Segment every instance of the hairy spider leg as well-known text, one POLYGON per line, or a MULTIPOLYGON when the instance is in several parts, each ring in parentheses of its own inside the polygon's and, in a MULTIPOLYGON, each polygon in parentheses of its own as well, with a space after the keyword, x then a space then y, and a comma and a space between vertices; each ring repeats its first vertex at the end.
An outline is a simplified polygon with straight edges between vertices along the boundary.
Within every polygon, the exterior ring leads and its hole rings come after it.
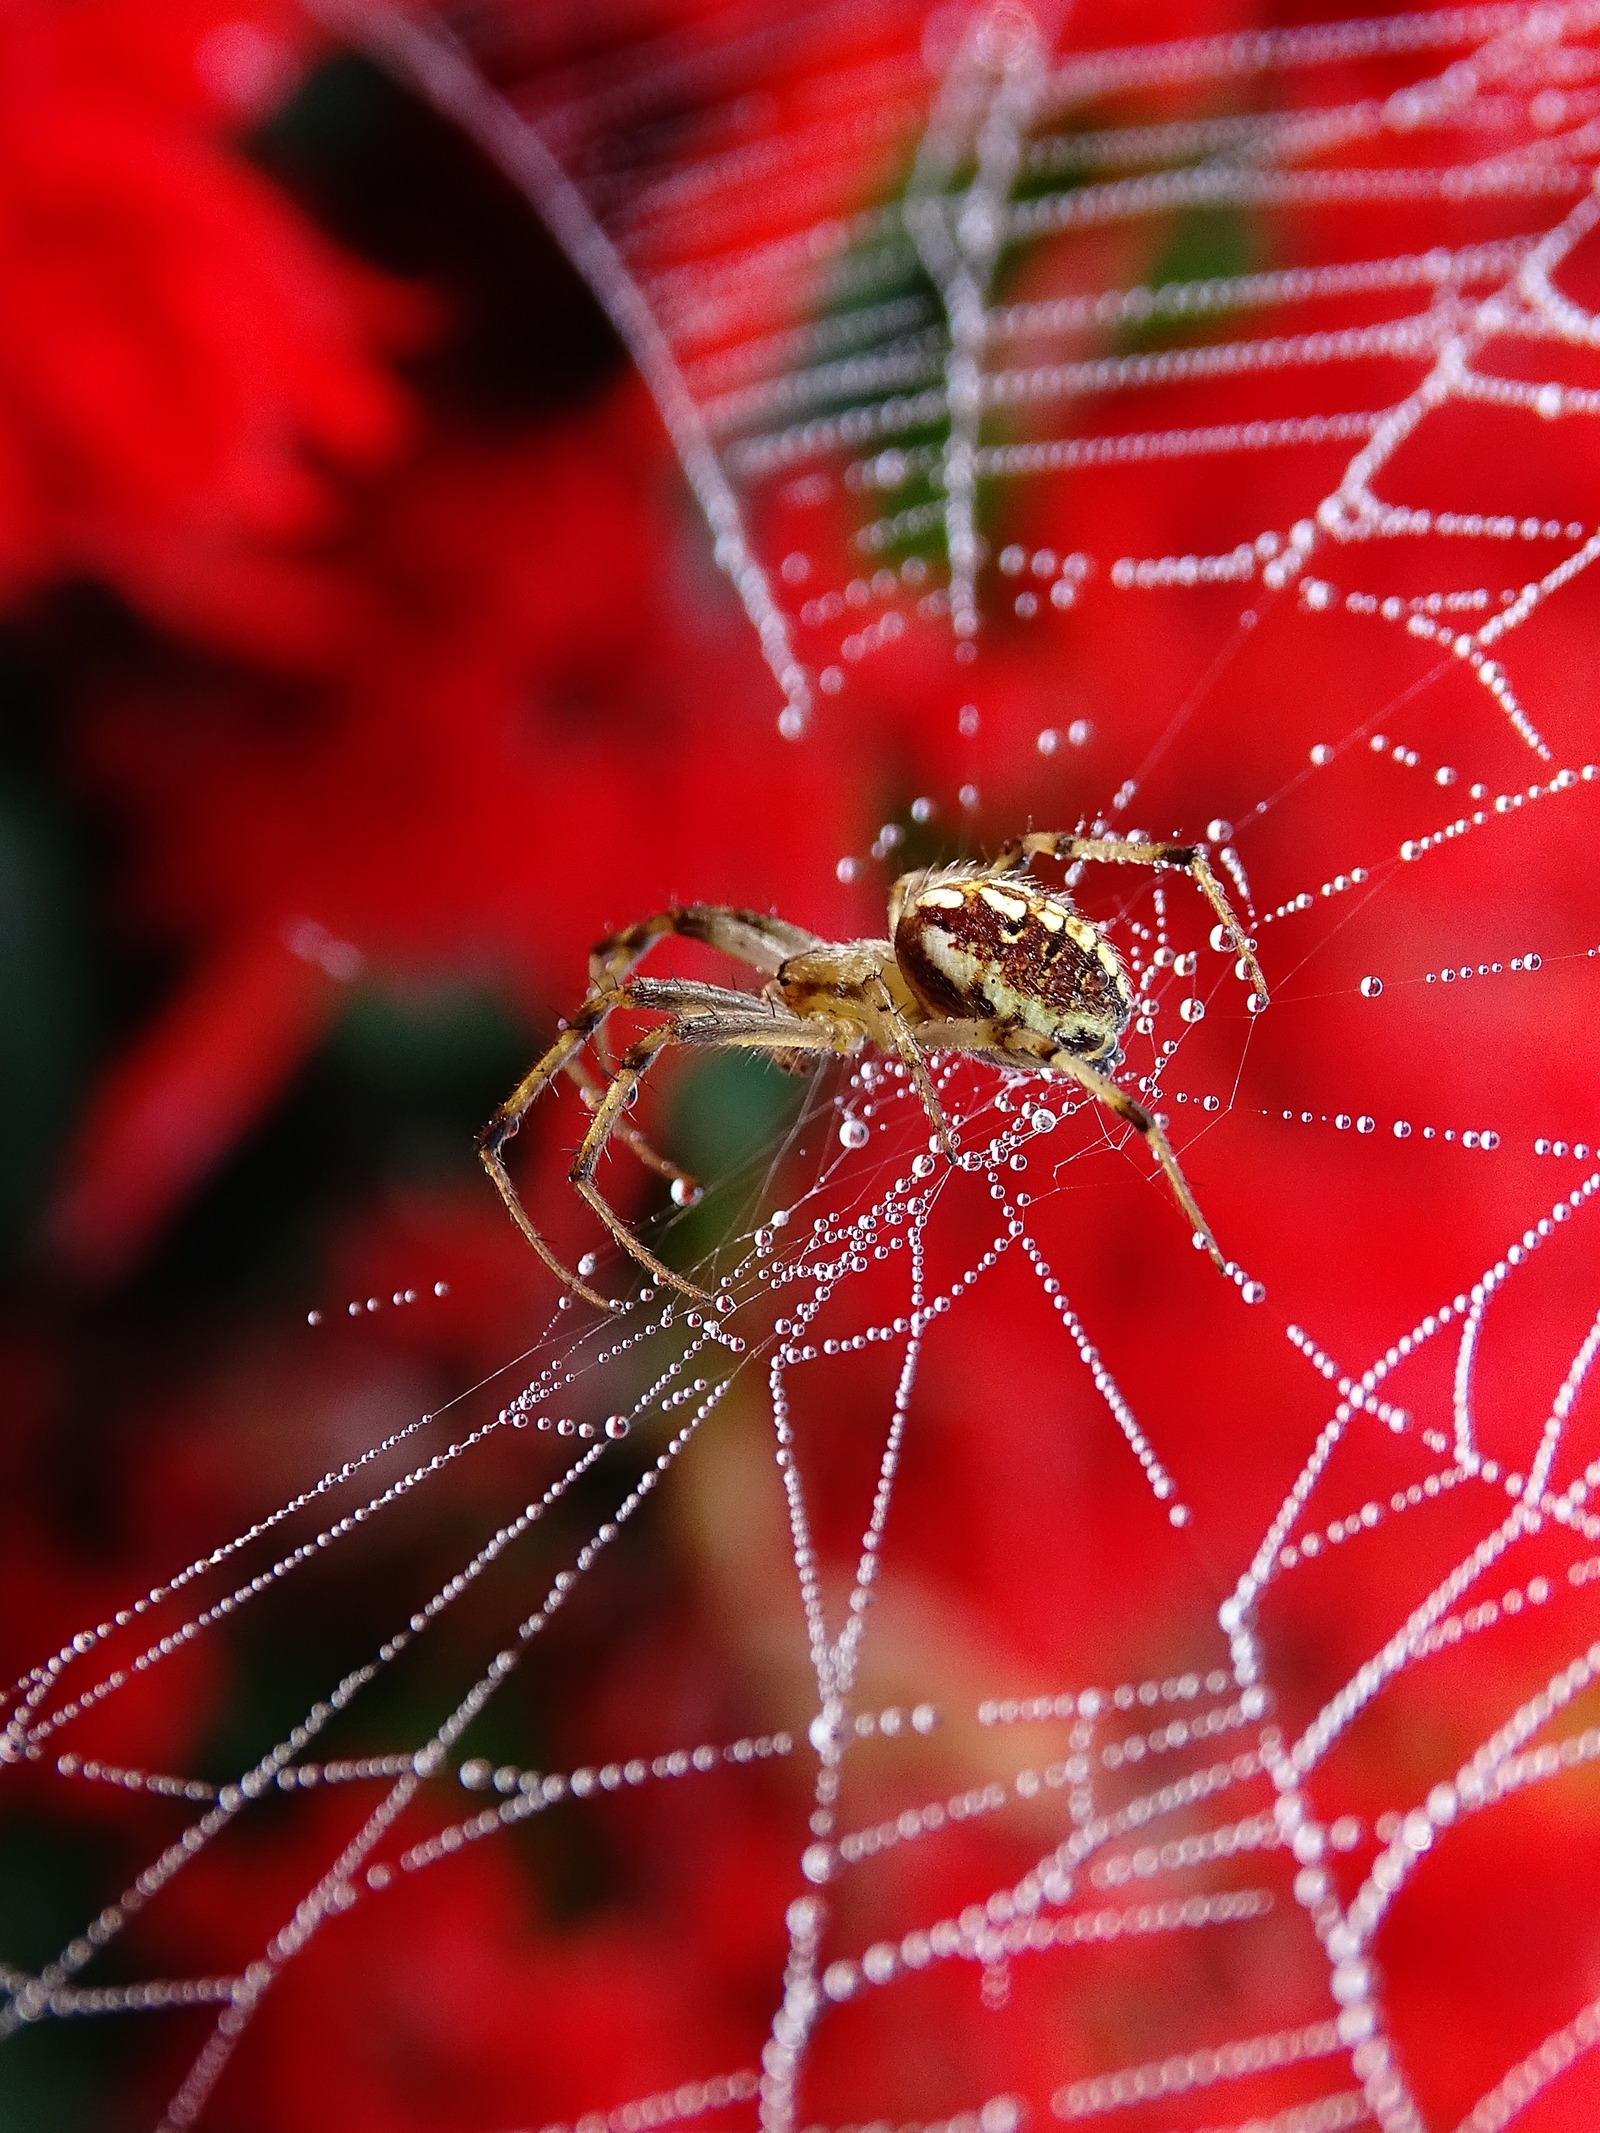
POLYGON ((1189 1186, 1160 1122, 1106 1075, 1068 1051, 1052 1053, 1046 1063, 1053 1070, 1067 1074, 1116 1115, 1124 1119, 1141 1134, 1167 1179, 1172 1191, 1218 1270, 1226 1272, 1226 1262, 1189 1186))
MULTIPOLYGON (((708 1009, 699 1001, 637 1039, 624 1056, 595 1113, 569 1176, 572 1184, 617 1241, 651 1275, 700 1303, 712 1303, 710 1294, 673 1270, 646 1247, 609 1205, 592 1179, 602 1148, 646 1072, 662 1052, 673 1045, 771 1050, 837 1051, 837 1040, 824 1026, 789 1015, 775 1005, 752 1012, 750 996, 708 987, 693 989, 698 995, 719 992, 723 1003, 708 1009)), ((649 988, 659 996, 638 1004, 664 1005, 663 995, 680 989, 665 982, 649 988)), ((563 1274, 570 1284, 584 1293, 574 1277, 563 1274)))
POLYGON ((538 1231, 521 1203, 503 1157, 504 1146, 519 1130, 523 1117, 542 1091, 584 1043, 589 1033, 581 1013, 562 1031, 479 1134, 478 1155, 516 1225, 551 1274, 594 1306, 608 1311, 608 1301, 568 1271, 538 1231))
POLYGON ((1067 862, 1088 861, 1181 868, 1188 871, 1228 934, 1245 968, 1248 980, 1262 1008, 1269 1002, 1266 985, 1255 954, 1209 864, 1205 846, 1074 835, 1067 833, 1034 832, 1005 847, 996 861, 996 871, 1023 871, 1034 856, 1047 855, 1067 862))
POLYGON ((623 984, 656 941, 671 935, 699 941, 765 975, 772 977, 789 957, 826 946, 817 935, 774 916, 726 906, 698 904, 671 908, 645 919, 599 943, 590 954, 590 975, 592 988, 623 984))
POLYGON ((483 1129, 478 1141, 480 1158, 516 1225, 548 1269, 563 1283, 598 1309, 610 1311, 615 1306, 566 1268, 538 1231, 523 1206, 504 1161, 503 1150, 516 1133, 532 1104, 616 1009, 637 1005, 671 1012, 695 1006, 705 1013, 748 1010, 749 995, 734 990, 686 981, 642 981, 600 992, 591 989, 582 1006, 483 1129))
POLYGON ((1105 1107, 1140 1132, 1205 1249, 1218 1269, 1226 1272, 1226 1264, 1159 1121, 1106 1074, 1066 1050, 1043 1052, 1008 1045, 1000 1028, 994 1022, 950 1020, 925 1024, 925 1038, 931 1049, 959 1049, 1013 1069, 1025 1063, 1067 1075, 1105 1107))
MULTIPOLYGON (((696 940, 770 978, 790 956, 825 946, 818 936, 773 915, 728 906, 697 904, 671 907, 638 922, 598 943, 589 956, 591 992, 625 984, 656 942, 672 936, 696 940)), ((600 1031, 593 1046, 608 1076, 615 1070, 615 1065, 600 1031)))
POLYGON ((894 1001, 887 984, 880 980, 879 986, 882 997, 877 1010, 892 1032, 897 1052, 908 1070, 931 1123, 949 1161, 953 1164, 957 1159, 957 1148, 945 1118, 928 1070, 924 1051, 906 1018, 894 1001))
MULTIPOLYGON (((645 1166, 694 1197, 700 1192, 698 1181, 673 1161, 657 1151, 638 1127, 624 1118, 614 1128, 614 1133, 645 1166)), ((583 1102, 592 1115, 603 1098, 605 1082, 591 1076, 579 1052, 565 1061, 565 1071, 578 1087, 583 1102)), ((592 1047, 605 1058, 608 1074, 614 1072, 614 1063, 603 1049, 603 1032, 602 1028, 593 1033, 592 1047)))

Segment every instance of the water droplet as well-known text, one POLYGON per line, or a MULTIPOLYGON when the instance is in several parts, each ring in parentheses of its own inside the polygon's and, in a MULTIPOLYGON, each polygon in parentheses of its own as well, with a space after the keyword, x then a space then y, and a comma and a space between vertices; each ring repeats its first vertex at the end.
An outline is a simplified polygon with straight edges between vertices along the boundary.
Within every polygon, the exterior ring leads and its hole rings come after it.
POLYGON ((614 1441, 619 1441, 628 1435, 630 1426, 628 1418, 619 1413, 614 1413, 607 1418, 604 1427, 606 1437, 614 1441))
POLYGON ((919 824, 924 824, 934 817, 935 805, 932 799, 926 796, 920 796, 913 800, 910 811, 913 820, 919 824))
POLYGON ((1375 975, 1369 975, 1361 979, 1359 989, 1362 996, 1369 999, 1378 997, 1383 992, 1383 979, 1375 975))
POLYGON ((1075 747, 1083 747, 1092 739, 1095 730, 1092 722, 1084 717, 1071 721, 1067 730, 1067 737, 1070 744, 1075 747))
POLYGON ((1046 757, 1054 755, 1060 747, 1062 736, 1056 728, 1047 727, 1038 734, 1036 745, 1039 753, 1046 757))
POLYGON ((307 1313, 306 1321, 308 1325, 313 1326, 319 1325, 322 1321, 322 1313, 318 1310, 312 1310, 307 1313))
POLYGON ((1243 1284, 1241 1290, 1242 1299, 1246 1304, 1253 1305, 1258 1304, 1265 1299, 1266 1291, 1264 1284, 1251 1279, 1243 1284))
POLYGON ((1542 958, 1536 953, 1523 956, 1523 969, 1527 971, 1536 970, 1541 967, 1542 958))
POLYGON ((577 1271, 580 1277, 587 1278, 595 1273, 598 1265, 597 1255, 592 1252, 587 1252, 579 1258, 577 1265, 577 1271))
POLYGON ((1202 1108, 1208 1112, 1214 1112, 1220 1109, 1221 1099, 1214 1095, 1208 1095, 1203 1099, 1202 1108))
POLYGON ((819 1755, 824 1755, 838 1743, 842 1729, 842 1717, 838 1712, 824 1710, 817 1713, 810 1723, 808 1730, 808 1740, 819 1755))
POLYGON ((928 1153, 916 1157, 913 1161, 911 1167, 914 1175, 919 1178, 926 1178, 932 1174, 936 1166, 934 1157, 928 1153))
POLYGON ((1233 837, 1233 824, 1224 818, 1215 817, 1208 822, 1205 834, 1208 841, 1215 843, 1225 843, 1233 837))
POLYGON ((1457 781, 1458 774, 1455 769, 1449 766, 1440 766, 1435 773, 1435 783, 1442 787, 1448 787, 1457 781))
POLYGON ((689 1207, 697 1204, 702 1196, 702 1188, 691 1179, 680 1177, 673 1180, 670 1189, 670 1196, 674 1204, 680 1207, 689 1207))
POLYGON ((963 737, 972 737, 978 732, 980 724, 980 713, 975 705, 969 704, 962 707, 958 714, 958 730, 963 737))
POLYGON ((848 1149, 858 1149, 866 1145, 870 1136, 869 1129, 864 1122, 853 1117, 846 1117, 839 1126, 838 1135, 841 1144, 848 1149))
POLYGON ((1198 958, 1194 952, 1190 951, 1177 955, 1172 963, 1175 974, 1181 977, 1193 976, 1197 968, 1198 958))
POLYGON ((1058 1122, 1056 1114, 1045 1108, 1041 1107, 1031 1112, 1030 1123, 1036 1132, 1046 1133, 1054 1130, 1058 1122))
POLYGON ((1395 1122, 1393 1129, 1394 1136, 1398 1139, 1403 1139, 1410 1136, 1412 1129, 1409 1121, 1401 1120, 1395 1122))
POLYGON ((1487 1130, 1480 1133, 1480 1146, 1488 1151, 1498 1147, 1500 1143, 1500 1136, 1497 1131, 1487 1130))
POLYGON ((1321 767, 1333 759, 1334 752, 1333 748, 1327 744, 1319 743, 1312 746, 1309 752, 1310 761, 1314 766, 1321 767))
POLYGON ((1228 928, 1219 921, 1211 930, 1209 937, 1210 946, 1214 951, 1221 952, 1231 947, 1231 936, 1228 928))
POLYGON ((1362 1115, 1356 1121, 1357 1131, 1361 1134, 1369 1134, 1375 1130, 1375 1120, 1369 1115, 1362 1115))
POLYGON ((1253 991, 1246 997, 1246 1011, 1253 1015, 1258 1014, 1263 1011, 1267 1003, 1260 995, 1253 991))
POLYGON ((1341 1131, 1348 1130, 1352 1123, 1352 1115, 1340 1113, 1335 1118, 1336 1129, 1341 1131))
POLYGON ((1179 1009, 1180 1017, 1184 1022, 1192 1024, 1204 1019, 1205 1007, 1203 1002, 1197 999, 1187 999, 1181 1003, 1179 1009))
POLYGON ((837 879, 842 883, 848 883, 855 880, 860 871, 860 862, 852 856, 844 856, 837 861, 835 870, 837 879))
POLYGON ((433 1293, 436 1298, 441 1298, 449 1293, 449 1285, 443 1281, 436 1281, 433 1286, 433 1293))
POLYGON ((978 787, 974 784, 968 783, 961 786, 958 793, 959 804, 966 810, 976 810, 980 797, 978 787))
POLYGON ((834 1858, 832 1847, 821 1842, 807 1847, 802 1855, 801 1868, 805 1878, 817 1886, 827 1882, 833 1870, 834 1858))

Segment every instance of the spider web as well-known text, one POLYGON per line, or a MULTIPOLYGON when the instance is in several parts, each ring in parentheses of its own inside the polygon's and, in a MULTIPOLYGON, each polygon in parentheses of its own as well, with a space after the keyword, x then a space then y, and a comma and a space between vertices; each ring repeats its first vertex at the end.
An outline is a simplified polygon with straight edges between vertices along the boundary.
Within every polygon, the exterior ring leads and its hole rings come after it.
POLYGON ((1582 1395, 1597 1346, 1593 1085, 1576 1032, 1592 988, 1594 764, 1585 761, 1593 445, 1600 8, 1483 6, 1118 47, 1016 8, 708 8, 690 21, 484 8, 456 21, 362 16, 359 33, 498 156, 587 275, 639 363, 774 679, 779 731, 802 750, 843 750, 853 717, 902 721, 922 789, 858 852, 818 857, 876 888, 927 837, 1056 809, 1091 830, 1208 836, 1274 990, 1263 1017, 1185 883, 1081 870, 1076 890, 1122 946, 1140 1000, 1123 1078, 1161 1112, 1231 1265, 1219 1285, 1139 1153, 1059 1082, 936 1064, 963 1156, 948 1164, 897 1061, 825 1078, 724 1184, 724 1241, 694 1264, 717 1306, 691 1311, 600 1259, 622 1309, 604 1324, 564 1306, 494 1381, 383 1434, 50 1655, 15 1684, 8 1751, 64 1787, 109 1786, 172 1803, 169 1833, 50 1963, 6 1972, 7 2023, 214 2008, 162 2124, 226 2123, 227 2063, 309 1952, 528 1825, 660 1790, 723 1787, 701 1834, 712 1853, 756 1785, 793 1861, 767 2007, 743 2064, 672 2067, 650 2095, 613 2095, 601 2054, 584 2133, 697 2121, 915 2125, 1005 2133, 1028 2118, 1129 2128, 1266 2124, 1279 2133, 1577 2123, 1593 2110, 1596 1940, 1573 1886, 1591 1878, 1600 1465, 1582 1395), (485 1756, 476 1739, 721 1434, 767 1460, 771 1556, 723 1528, 730 1586, 786 1640, 742 1731, 609 1747, 556 1772, 485 1756), (402 1560, 479 1468, 499 1507, 431 1586, 408 1574, 384 1634, 230 1776, 159 1772, 115 1754, 118 1699, 382 1533, 402 1560), (241 1822, 321 1808, 353 1799, 302 1898, 243 1963, 97 1980, 241 1822), (365 1717, 454 1614, 482 1647, 450 1700, 409 1732, 365 1717), (1442 2012, 1474 1981, 1499 2005, 1466 2036, 1442 2012), (1118 1300, 1134 1282, 1155 1338, 1132 1338, 1118 1300))

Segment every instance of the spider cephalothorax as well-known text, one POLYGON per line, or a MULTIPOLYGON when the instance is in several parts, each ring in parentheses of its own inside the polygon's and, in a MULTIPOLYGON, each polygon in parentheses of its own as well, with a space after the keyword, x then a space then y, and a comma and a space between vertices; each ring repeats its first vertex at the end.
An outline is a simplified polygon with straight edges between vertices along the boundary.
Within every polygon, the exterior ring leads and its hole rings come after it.
POLYGON ((537 1095, 562 1070, 576 1078, 593 1115, 570 1174, 574 1186, 625 1249, 655 1277, 704 1302, 704 1293, 657 1258, 615 1214, 592 1181, 600 1152, 614 1131, 685 1198, 695 1190, 685 1174, 655 1151, 622 1114, 654 1057, 672 1044, 758 1050, 789 1065, 819 1054, 849 1054, 869 1044, 903 1059, 946 1153, 956 1153, 925 1063, 927 1052, 964 1050, 1010 1070, 1053 1071, 1072 1079, 1143 1136, 1210 1257, 1225 1264, 1157 1120, 1110 1078, 1135 999, 1116 950, 1064 894, 1043 889, 1027 872, 1034 857, 1180 868, 1190 873, 1235 947, 1258 1008, 1267 1001, 1260 969, 1200 846, 1031 832, 991 861, 907 875, 894 884, 889 911, 890 938, 832 943, 776 917, 724 906, 696 905, 661 912, 600 944, 590 958, 590 990, 581 1008, 479 1137, 482 1158, 516 1223, 548 1267, 588 1302, 614 1307, 561 1264, 529 1218, 505 1168, 503 1150, 537 1095), (640 978, 633 971, 653 943, 669 933, 701 941, 768 977, 760 993, 686 980, 640 978), (580 1056, 612 1012, 627 1008, 657 1011, 667 1017, 637 1038, 601 1088, 586 1073, 580 1056))

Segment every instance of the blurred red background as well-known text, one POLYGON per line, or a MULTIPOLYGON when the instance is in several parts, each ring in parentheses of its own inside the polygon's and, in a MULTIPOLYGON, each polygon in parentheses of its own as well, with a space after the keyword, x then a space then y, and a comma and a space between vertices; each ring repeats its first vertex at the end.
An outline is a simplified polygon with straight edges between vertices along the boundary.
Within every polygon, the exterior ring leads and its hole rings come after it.
MULTIPOLYGON (((1594 595, 1581 578, 1504 655, 1554 757, 1539 764, 1464 667, 1391 628, 1256 585, 1130 593, 1093 581, 1069 615, 996 612, 970 668, 907 594, 895 653, 859 663, 797 743, 649 398, 598 303, 513 186, 419 99, 286 6, 15 0, 0 16, 0 779, 0 1207, 8 1269, 0 1567, 7 1680, 423 1411, 491 1419, 556 1300, 477 1168, 471 1138, 580 995, 591 941, 672 899, 768 906, 829 936, 875 932, 896 867, 1097 812, 1154 747, 1137 812, 1157 835, 1234 822, 1275 1004, 1253 1025, 1229 977, 1172 1084, 1230 1100, 1184 1161, 1222 1243, 1268 1288, 1253 1312, 1202 1263, 1159 1187, 1076 1120, 1084 1158, 1038 1216, 1039 1244, 1194 1515, 1171 1528, 1017 1253, 930 1339, 860 1691, 863 1707, 933 1701, 938 1734, 850 1765, 851 1829, 1043 1754, 975 1723, 979 1701, 1226 1666, 1215 1617, 1336 1403, 1283 1332, 1300 1325, 1353 1375, 1494 1263, 1585 1172, 1534 1153, 1535 1138, 1595 1139, 1593 783, 1547 797, 1408 868, 1398 845, 1448 821, 1470 779, 1505 794, 1593 756, 1594 595), (1431 988, 1422 973, 1534 949, 1539 980, 1431 988), (1283 905, 1357 864, 1373 893, 1294 924, 1283 905), (1421 1139, 1425 1121, 1499 1134, 1494 1159, 1421 1139), (352 1324, 345 1301, 420 1293, 352 1324), (1307 787, 1312 745, 1343 751, 1307 787)), ((533 2127, 758 2063, 778 2001, 809 1806, 811 1684, 759 1369, 743 1373, 672 1479, 466 1745, 549 1770, 788 1728, 793 1756, 547 1814, 333 1918, 262 2003, 202 2122, 408 2129, 533 2127)), ((1005 2092, 1043 2119, 1063 2085, 1147 2059, 1334 2017, 1328 1973, 1282 1845, 1199 1886, 1269 1888, 1267 1921, 1019 1962, 1008 1999, 953 1962, 827 2013, 802 2088, 802 2122, 937 2121, 1005 2092)), ((1600 1989, 1595 1788, 1587 1765, 1487 1813, 1423 1862, 1378 1939, 1387 2026, 1427 2125, 1445 2127, 1600 1989)), ((248 1766, 555 1471, 548 1439, 500 1435, 436 1487, 75 1724, 76 1752, 220 1783, 248 1766)), ((1583 1532, 1548 1520, 1484 1589, 1548 1577, 1558 1599, 1416 1670, 1351 1728, 1309 1790, 1362 1831, 1336 1872, 1347 1901, 1378 1849, 1377 1818, 1413 1806, 1587 1639, 1583 1532)), ((1307 453, 1090 468, 1016 487, 989 506, 990 549, 1219 554, 1302 517, 1350 456, 1337 440, 1307 453)), ((1286 1580, 1260 1604, 1275 1720, 1290 1741, 1507 1506, 1478 1482, 1286 1580)), ((34 1976, 190 1819, 168 1799, 55 1777, 56 1744, 0 1773, 0 1960, 34 1976)), ((361 1819, 347 1792, 266 1802, 155 1901, 85 1981, 231 1975, 259 1954, 361 1819)), ((32 2022, 0 2042, 0 2128, 154 2125, 213 2026, 211 2008, 32 2022)), ((1497 199, 1296 216, 1104 235, 1083 287, 1292 263, 1489 241, 1560 211, 1497 199)), ((1469 407, 1436 418, 1394 470, 1398 498, 1593 525, 1594 431, 1469 407)), ((1598 1254, 1581 1212, 1487 1316, 1474 1401, 1483 1450, 1522 1467, 1595 1309, 1598 1254)), ((830 1891, 825 1960, 1009 1886, 1065 1829, 1042 1811, 899 1850, 830 1891)), ((380 1754, 424 1739, 610 1499, 599 1495, 442 1624, 327 1752, 380 1754)), ((845 1360, 796 1410, 828 1594, 847 1592, 899 1357, 845 1360)), ((710 1070, 667 1080, 656 1111, 666 1144, 712 1180, 776 1154, 800 1099, 783 1076, 710 1070)), ((726 29, 715 12, 662 7, 599 23, 549 8, 466 21, 500 65, 551 77, 614 34, 666 56, 726 29)), ((758 553, 806 562, 787 604, 853 575, 859 494, 772 480, 750 502, 758 553)), ((1398 1390, 1411 1432, 1369 1431, 1320 1518, 1383 1501, 1435 1467, 1417 1433, 1452 1426, 1442 1339, 1398 1390)), ((1339 589, 1409 594, 1505 574, 1439 537, 1315 559, 1339 589)), ((1257 2117, 1360 2082, 1334 2063, 1132 2110, 1132 2133, 1257 2117)), ((524 1192, 570 1260, 595 1242, 564 1184, 575 1111, 554 1102, 522 1135, 524 1192)), ((858 156, 824 144, 813 177, 819 218, 882 200, 916 147, 913 108, 858 156)), ((1108 2, 1070 25, 1072 48, 1310 20, 1271 9, 1142 12, 1108 2)), ((1163 424, 1277 413, 1280 384, 1252 377, 1172 389, 1163 424)), ((942 1281, 990 1240, 987 1181, 955 1181, 931 1247, 942 1281)), ((776 38, 752 138, 804 116, 815 49, 776 38)), ((911 8, 808 32, 915 62, 925 23, 911 8)), ((1585 2062, 1528 2107, 1530 2128, 1592 2124, 1600 2088, 1585 2062)), ((1376 360, 1337 379, 1341 407, 1386 406, 1411 375, 1376 360)), ((1121 124, 1210 111, 1200 87, 1127 95, 1121 124)), ((1391 64, 1352 58, 1316 100, 1388 95, 1391 64)), ((825 1094, 773 1194, 833 1144, 825 1094)), ((729 212, 751 246, 783 208, 752 184, 729 212)), ((665 1204, 618 1162, 611 1186, 641 1221, 665 1204)), ((1174 938, 1201 947, 1210 917, 1169 891, 1174 938)), ((1558 1485, 1579 1474, 1594 1427, 1579 1403, 1558 1485)), ((421 1794, 403 1843, 462 1811, 421 1794)), ((1007 294, 1057 293, 1030 255, 1007 294)), ((1150 910, 1085 883, 1095 914, 1150 910)), ((724 1208, 674 1247, 710 1251, 724 1208)))

